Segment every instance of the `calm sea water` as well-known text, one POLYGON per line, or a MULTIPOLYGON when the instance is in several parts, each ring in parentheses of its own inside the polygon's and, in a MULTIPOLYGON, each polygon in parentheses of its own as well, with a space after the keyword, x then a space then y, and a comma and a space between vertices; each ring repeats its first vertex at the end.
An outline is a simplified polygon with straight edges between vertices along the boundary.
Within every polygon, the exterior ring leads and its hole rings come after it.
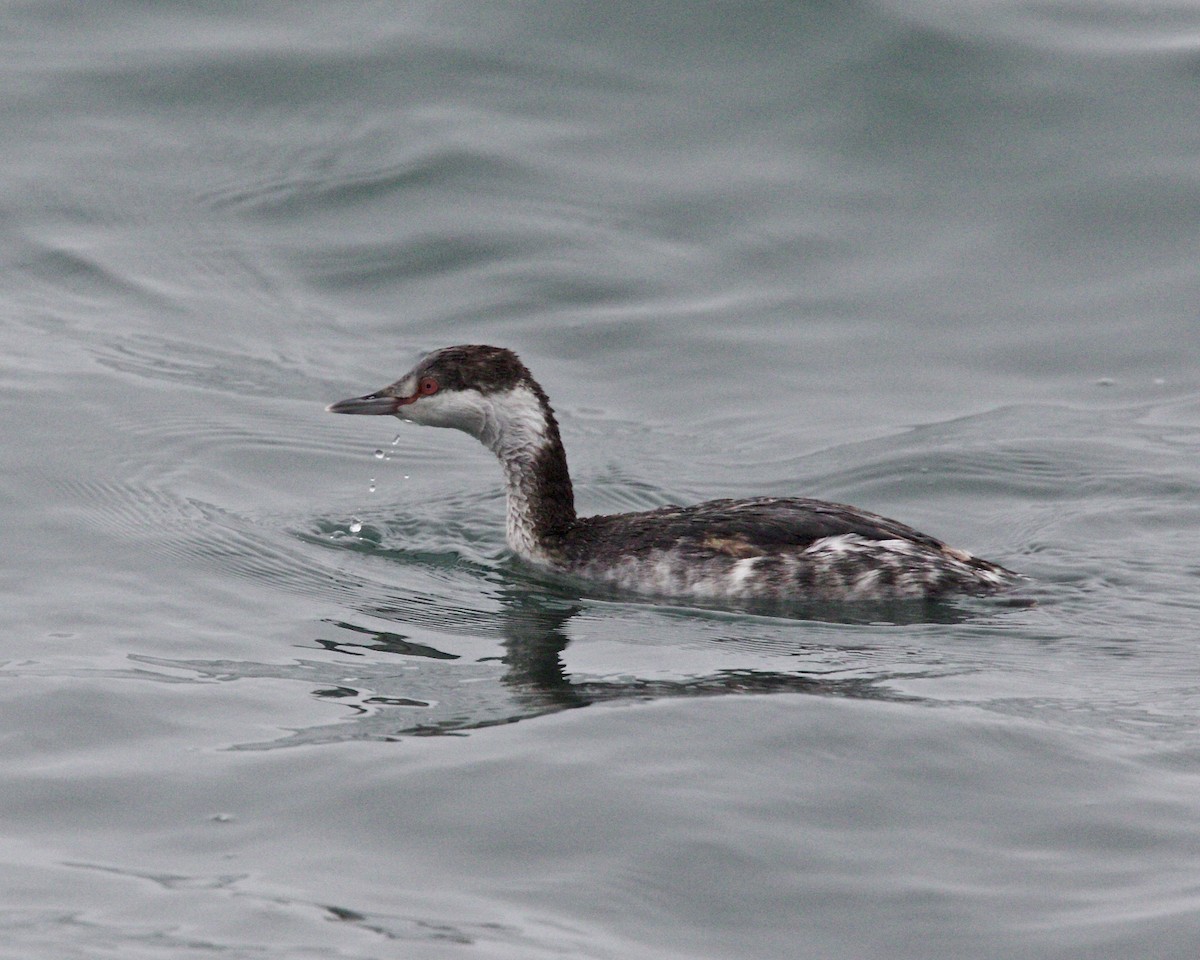
POLYGON ((0 10, 0 418, 0 625, 0 956, 18 958, 762 958, 1193 958, 1200 933, 1200 9, 1169 1, 981 3, 71 3, 42 0, 0 10), (836 611, 801 619, 590 596, 530 573, 506 555, 498 467, 469 437, 323 413, 325 403, 390 383, 423 350, 458 341, 516 347, 555 400, 584 510, 617 511, 724 495, 805 494, 851 502, 904 520, 1026 573, 1028 606, 972 600, 929 611, 836 611))

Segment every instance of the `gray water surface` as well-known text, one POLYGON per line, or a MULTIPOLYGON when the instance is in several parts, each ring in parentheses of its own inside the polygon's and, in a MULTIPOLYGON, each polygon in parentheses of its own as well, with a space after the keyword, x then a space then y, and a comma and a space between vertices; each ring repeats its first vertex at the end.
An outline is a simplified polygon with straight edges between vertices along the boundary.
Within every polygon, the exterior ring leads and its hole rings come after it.
POLYGON ((680 4, 45 3, 0 10, 0 418, 0 718, 0 956, 18 958, 622 958, 1193 958, 1200 938, 1200 374, 1200 14, 1188 3, 680 4), (465 435, 323 413, 327 402, 384 386, 425 350, 464 341, 516 348, 553 398, 585 513, 757 494, 823 496, 890 515, 1026 574, 1018 603, 976 599, 923 608, 809 610, 790 616, 639 601, 545 578, 507 555, 498 466, 465 435))

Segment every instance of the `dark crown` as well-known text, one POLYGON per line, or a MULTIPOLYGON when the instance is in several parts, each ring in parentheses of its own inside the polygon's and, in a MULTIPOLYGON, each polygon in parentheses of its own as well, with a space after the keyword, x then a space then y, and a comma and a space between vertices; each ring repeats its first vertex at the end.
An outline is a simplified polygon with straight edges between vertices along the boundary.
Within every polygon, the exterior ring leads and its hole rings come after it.
POLYGON ((522 382, 532 383, 532 376, 514 352, 505 348, 483 345, 459 345, 440 349, 425 356, 414 371, 419 376, 435 376, 442 389, 464 390, 473 388, 485 394, 512 389, 522 382))

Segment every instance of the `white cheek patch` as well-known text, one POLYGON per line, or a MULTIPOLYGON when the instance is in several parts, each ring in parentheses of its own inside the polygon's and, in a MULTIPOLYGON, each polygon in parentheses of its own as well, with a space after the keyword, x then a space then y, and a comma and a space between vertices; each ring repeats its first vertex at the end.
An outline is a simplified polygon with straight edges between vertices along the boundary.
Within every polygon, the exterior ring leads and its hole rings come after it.
MULTIPOLYGON (((526 386, 521 385, 511 390, 485 395, 474 389, 450 390, 421 397, 397 410, 397 416, 410 422, 424 425, 459 429, 475 437, 505 461, 540 449, 546 441, 547 425, 544 412, 536 394, 526 386)), ((415 388, 415 378, 407 378, 399 384, 415 388)))
POLYGON ((441 392, 419 398, 411 404, 401 407, 397 414, 401 418, 417 424, 459 429, 479 438, 485 418, 486 403, 482 395, 474 390, 441 392))

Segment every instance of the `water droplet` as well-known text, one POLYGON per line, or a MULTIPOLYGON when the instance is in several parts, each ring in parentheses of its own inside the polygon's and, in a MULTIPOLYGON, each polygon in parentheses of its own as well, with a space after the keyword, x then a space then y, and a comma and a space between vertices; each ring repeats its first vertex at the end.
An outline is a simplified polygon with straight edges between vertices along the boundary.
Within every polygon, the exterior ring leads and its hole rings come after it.
POLYGON ((391 442, 391 446, 397 446, 401 438, 401 434, 397 434, 391 442))
POLYGON ((410 479, 409 478, 409 475, 403 475, 403 479, 406 480, 410 479))
POLYGON ((373 452, 376 459, 383 459, 385 455, 383 449, 377 449, 373 452))
POLYGON ((368 492, 373 493, 376 491, 376 482, 374 478, 371 478, 369 481, 368 492))
POLYGON ((362 522, 355 517, 349 527, 350 533, 357 534, 361 532, 363 526, 362 522))

